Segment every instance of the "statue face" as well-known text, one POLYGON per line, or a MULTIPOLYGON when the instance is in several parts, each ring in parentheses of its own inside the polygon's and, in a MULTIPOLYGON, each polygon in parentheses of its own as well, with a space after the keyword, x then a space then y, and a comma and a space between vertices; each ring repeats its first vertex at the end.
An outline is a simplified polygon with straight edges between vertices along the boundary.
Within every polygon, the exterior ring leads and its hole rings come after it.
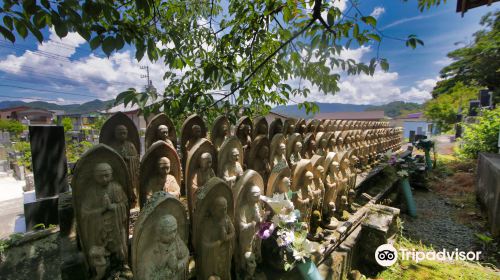
POLYGON ((177 232, 177 229, 174 229, 174 230, 167 232, 162 232, 162 233, 159 237, 159 241, 164 244, 166 245, 171 243, 175 240, 177 232))
POLYGON ((269 156, 269 148, 267 146, 263 146, 259 151, 259 157, 262 159, 267 159, 269 156))
POLYGON ((325 148, 327 145, 328 144, 327 139, 323 138, 322 140, 321 138, 320 144, 322 148, 325 148))
POLYGON ((167 140, 168 138, 169 131, 167 126, 163 125, 159 125, 161 126, 158 126, 157 135, 160 140, 167 140))
POLYGON ((304 178, 304 182, 305 186, 310 185, 313 181, 313 179, 314 177, 312 172, 308 171, 308 173, 307 171, 304 178))
POLYGON ((333 138, 331 138, 329 142, 329 144, 332 148, 335 144, 335 139, 333 138))
POLYGON ((316 148, 316 142, 313 140, 311 140, 310 143, 310 148, 311 150, 315 150, 316 148))
POLYGON ((212 164, 212 158, 211 154, 207 153, 203 154, 202 153, 201 160, 201 167, 203 170, 207 170, 207 169, 211 168, 212 164))
POLYGON ((198 125, 193 125, 192 128, 192 132, 194 137, 197 138, 201 138, 201 127, 198 125))
POLYGON ((260 188, 257 186, 252 186, 249 191, 248 195, 249 195, 248 199, 253 203, 255 203, 259 202, 259 201, 261 194, 260 188))
POLYGON ((126 140, 128 136, 128 132, 127 128, 123 125, 119 125, 115 127, 114 135, 117 140, 122 141, 126 140))
POLYGON ((289 190, 291 185, 290 178, 288 177, 284 177, 282 180, 282 184, 286 189, 287 192, 289 190))
POLYGON ((300 153, 302 149, 302 143, 300 142, 296 142, 294 148, 294 152, 296 153, 300 153))
POLYGON ((284 143, 281 143, 279 146, 279 150, 278 154, 280 155, 284 155, 286 152, 286 147, 284 143))
POLYGON ((216 199, 214 205, 212 212, 213 217, 218 220, 223 218, 226 216, 227 210, 227 202, 225 198, 224 197, 220 197, 216 199))
POLYGON ((290 125, 288 128, 288 134, 293 134, 295 130, 295 125, 290 125))
POLYGON ((237 162, 239 161, 239 157, 240 153, 239 153, 238 149, 233 149, 232 152, 232 158, 233 162, 237 162))
POLYGON ((172 216, 168 215, 163 217, 159 220, 157 233, 158 237, 158 241, 164 245, 168 245, 175 241, 175 240, 177 233, 177 223, 176 219, 172 216))
POLYGON ((316 169, 320 175, 321 176, 325 175, 324 174, 324 168, 321 166, 317 166, 316 169))
POLYGON ((170 169, 171 165, 170 161, 167 157, 163 157, 159 159, 158 166, 159 170, 159 174, 165 175, 170 173, 170 169))
POLYGON ((283 131, 283 125, 281 123, 277 123, 277 125, 275 127, 275 133, 282 133, 283 131))
POLYGON ((107 186, 112 180, 113 179, 112 174, 112 169, 110 165, 106 163, 102 163, 97 165, 94 171, 94 178, 97 183, 98 184, 103 187, 107 186))

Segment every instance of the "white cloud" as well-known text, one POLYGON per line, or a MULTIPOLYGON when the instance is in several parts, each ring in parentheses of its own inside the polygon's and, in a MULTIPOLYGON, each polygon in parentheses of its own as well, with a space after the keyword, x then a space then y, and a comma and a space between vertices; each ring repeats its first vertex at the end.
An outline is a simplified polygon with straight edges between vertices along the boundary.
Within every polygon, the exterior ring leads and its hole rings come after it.
MULTIPOLYGON (((299 97, 293 99, 297 102, 310 101, 330 103, 369 104, 385 104, 394 101, 400 101, 422 103, 431 98, 431 92, 438 79, 428 79, 417 81, 406 90, 402 87, 398 85, 399 73, 395 72, 387 72, 377 69, 373 76, 364 74, 349 76, 342 74, 339 83, 340 91, 334 95, 330 94, 326 95, 310 83, 306 81, 302 81, 302 86, 310 89, 311 93, 307 98, 299 97)), ((340 58, 345 59, 351 58, 357 61, 363 61, 364 56, 371 51, 370 47, 363 46, 356 49, 345 50, 341 53, 340 58)), ((292 86, 298 86, 298 79, 290 81, 292 86)), ((340 69, 332 69, 332 72, 338 72, 340 69)))
POLYGON ((434 64, 441 66, 446 66, 452 63, 454 61, 448 57, 444 57, 446 58, 440 59, 435 61, 434 64))
MULTIPOLYGON (((162 60, 153 63, 146 57, 139 63, 131 51, 114 52, 110 57, 100 57, 94 54, 76 57, 78 47, 87 42, 76 33, 70 33, 65 38, 59 39, 51 29, 50 41, 37 46, 38 52, 26 51, 21 56, 11 55, 0 59, 0 70, 13 75, 21 81, 38 83, 41 87, 53 89, 59 91, 73 93, 77 92, 86 95, 96 96, 102 99, 114 98, 117 94, 131 87, 142 89, 146 83, 146 79, 141 79, 141 74, 146 74, 140 69, 140 65, 148 65, 151 79, 155 87, 161 91, 164 86, 163 76, 164 70, 164 64, 162 60)), ((59 94, 49 93, 53 96, 59 94)), ((47 100, 48 95, 43 94, 47 100)), ((90 96, 87 100, 92 99, 90 96)))
POLYGON ((383 7, 375 7, 371 14, 369 15, 377 19, 384 13, 385 13, 385 8, 383 7))
POLYGON ((424 19, 429 18, 439 15, 443 13, 434 13, 436 14, 420 15, 413 17, 406 18, 398 20, 397 20, 379 29, 382 30, 383 30, 397 26, 408 22, 416 21, 424 19))

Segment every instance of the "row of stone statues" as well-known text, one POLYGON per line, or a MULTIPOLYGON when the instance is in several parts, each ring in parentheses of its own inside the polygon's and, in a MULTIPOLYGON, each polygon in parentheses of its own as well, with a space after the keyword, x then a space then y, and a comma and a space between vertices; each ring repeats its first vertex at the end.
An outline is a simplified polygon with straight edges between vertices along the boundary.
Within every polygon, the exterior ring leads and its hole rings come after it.
POLYGON ((138 130, 126 115, 118 112, 104 124, 100 137, 100 144, 87 151, 77 163, 72 181, 73 197, 81 246, 95 279, 106 279, 112 275, 124 278, 132 277, 131 264, 135 279, 187 279, 188 244, 195 261, 198 279, 230 279, 233 255, 238 278, 253 279, 257 264, 261 261, 260 240, 256 234, 265 216, 261 195, 282 194, 300 210, 302 220, 310 225, 310 232, 314 237, 316 227, 335 228, 336 215, 349 203, 349 196, 356 183, 356 176, 377 162, 377 156, 387 151, 400 149, 400 129, 390 128, 386 122, 377 122, 314 120, 309 121, 275 120, 269 125, 264 117, 253 120, 243 116, 232 130, 227 117, 221 116, 214 123, 209 136, 203 118, 194 114, 182 124, 179 150, 174 124, 162 113, 149 122, 145 135, 146 151, 141 160, 138 130), (130 260, 128 251, 129 210, 136 202, 142 208, 134 228, 130 260), (323 224, 314 223, 320 219, 323 224))

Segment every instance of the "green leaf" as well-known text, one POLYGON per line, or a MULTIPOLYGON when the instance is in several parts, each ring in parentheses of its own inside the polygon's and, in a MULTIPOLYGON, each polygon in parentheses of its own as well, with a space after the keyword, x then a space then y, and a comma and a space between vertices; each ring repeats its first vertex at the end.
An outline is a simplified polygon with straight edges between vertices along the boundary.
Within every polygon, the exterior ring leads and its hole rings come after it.
POLYGON ((367 38, 368 37, 378 42, 382 41, 381 40, 381 37, 377 34, 367 34, 367 38))
POLYGON ((115 48, 115 41, 114 37, 110 36, 109 36, 105 38, 102 44, 102 49, 107 56, 109 57, 109 56, 113 51, 115 48))
POLYGON ((36 27, 36 28, 40 29, 44 28, 47 24, 46 18, 47 19, 46 15, 43 11, 39 11, 39 12, 35 14, 33 18, 33 22, 36 27))
POLYGON ((26 38, 28 34, 27 31, 27 29, 24 23, 22 20, 16 19, 14 20, 14 24, 16 28, 17 32, 22 38, 26 38))
POLYGON ((123 48, 125 43, 122 37, 117 35, 115 38, 115 49, 118 50, 122 49, 123 48))
POLYGON ((0 33, 7 39, 13 43, 15 42, 15 37, 12 32, 7 29, 4 27, 0 25, 0 33))
POLYGON ((389 65, 387 59, 381 59, 380 61, 380 65, 383 71, 388 71, 389 69, 389 65))
POLYGON ((68 30, 67 26, 65 22, 59 22, 58 24, 54 23, 56 34, 61 38, 66 37, 67 33, 68 35, 68 30))
POLYGON ((282 11, 283 11, 283 19, 285 23, 288 23, 292 17, 292 15, 290 9, 286 6, 285 6, 282 11))
POLYGON ((330 9, 327 15, 327 21, 329 26, 333 26, 334 25, 335 17, 335 8, 330 8, 330 9))
POLYGON ((38 29, 34 28, 30 25, 28 25, 28 27, 32 34, 35 36, 39 43, 42 43, 43 41, 43 36, 42 34, 38 29))
POLYGON ((137 60, 139 61, 143 58, 145 51, 145 46, 143 42, 142 41, 138 41, 136 44, 136 53, 135 55, 137 60))
POLYGON ((13 23, 12 18, 8 16, 4 16, 3 19, 3 21, 5 25, 8 29, 13 30, 13 23))
POLYGON ((41 0, 41 4, 46 8, 49 9, 50 8, 50 4, 48 0, 41 0))
POLYGON ((354 24, 353 33, 353 37, 355 37, 355 38, 359 36, 359 28, 358 24, 354 24))
POLYGON ((91 50, 94 50, 98 48, 101 44, 101 37, 99 36, 94 37, 92 40, 90 40, 89 44, 91 48, 91 50))
POLYGON ((377 21, 374 17, 370 16, 366 16, 361 18, 363 22, 364 22, 374 27, 376 26, 377 22, 377 21))

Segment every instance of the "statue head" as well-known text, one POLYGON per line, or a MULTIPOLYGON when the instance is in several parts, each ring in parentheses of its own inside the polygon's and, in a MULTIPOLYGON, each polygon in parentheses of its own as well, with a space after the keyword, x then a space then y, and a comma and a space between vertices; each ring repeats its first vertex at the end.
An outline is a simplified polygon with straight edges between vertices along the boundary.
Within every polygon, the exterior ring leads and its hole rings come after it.
POLYGON ((247 253, 246 251, 244 255, 245 261, 245 268, 247 275, 253 276, 255 274, 256 266, 257 266, 255 256, 253 252, 249 251, 247 253))
POLYGON ((212 165, 212 156, 210 153, 206 152, 202 154, 200 158, 200 165, 203 171, 204 170, 208 170, 212 165))
POLYGON ((324 131, 325 129, 323 124, 321 124, 320 126, 319 124, 317 131, 324 131))
POLYGON ((250 187, 247 192, 247 198, 249 202, 255 203, 259 202, 261 194, 261 190, 259 186, 255 185, 254 185, 250 187))
POLYGON ((105 187, 112 181, 113 177, 113 171, 111 166, 107 163, 103 162, 104 163, 99 163, 95 165, 94 170, 94 178, 97 184, 103 187, 105 187))
POLYGON ((329 141, 329 143, 330 147, 334 147, 335 145, 335 137, 331 137, 329 141))
POLYGON ((260 122, 257 129, 258 135, 267 135, 267 125, 265 123, 261 122, 261 124, 260 122))
POLYGON ((282 122, 277 122, 276 126, 275 124, 275 129, 274 133, 282 133, 283 131, 283 126, 282 122))
POLYGON ((314 176, 312 172, 311 171, 307 171, 304 176, 304 187, 309 185, 313 182, 314 176))
POLYGON ((280 190, 278 190, 282 193, 286 193, 290 190, 291 182, 289 177, 284 177, 281 179, 280 190))
POLYGON ((210 209, 211 214, 216 220, 220 220, 224 218, 226 216, 227 212, 227 208, 228 206, 227 201, 224 197, 220 196, 221 197, 217 197, 214 201, 214 205, 213 208, 210 209))
POLYGON ((165 215, 159 219, 157 226, 157 231, 158 241, 163 244, 168 244, 174 242, 177 234, 177 221, 174 216, 170 215, 165 215))
POLYGON ((339 137, 337 140, 337 144, 342 145, 344 142, 342 137, 339 137))
POLYGON ((237 148, 233 148, 231 151, 231 157, 232 161, 236 163, 237 162, 239 162, 239 158, 240 154, 239 150, 237 148))
POLYGON ((332 161, 332 162, 329 167, 330 172, 332 172, 332 173, 337 171, 339 166, 339 163, 336 161, 332 161))
POLYGON ((118 125, 115 127, 114 134, 115 139, 121 142, 125 141, 128 137, 128 130, 126 126, 124 125, 118 125))
POLYGON ((280 143, 279 146, 278 153, 276 153, 280 156, 285 155, 286 153, 286 145, 284 143, 280 143))
POLYGON ((322 178, 323 176, 325 171, 323 166, 319 165, 316 167, 317 172, 319 173, 322 178))
POLYGON ((292 134, 295 132, 295 126, 294 124, 290 124, 288 127, 288 129, 287 133, 291 135, 292 134))
POLYGON ((299 141, 297 141, 294 146, 294 148, 293 152, 296 153, 300 153, 302 150, 302 146, 303 146, 301 142, 299 141))
POLYGON ((261 147, 258 152, 258 155, 261 160, 267 160, 269 156, 269 147, 265 145, 261 146, 261 147))
POLYGON ((311 140, 309 143, 309 150, 313 151, 316 150, 316 142, 315 140, 311 140))
POLYGON ((169 135, 169 131, 168 126, 164 125, 159 125, 157 129, 157 135, 158 139, 165 141, 167 140, 169 135))
POLYGON ((198 125, 193 125, 191 129, 192 129, 192 134, 195 139, 201 138, 202 137, 201 132, 202 134, 201 127, 198 125))
POLYGON ((326 138, 322 138, 320 141, 320 147, 323 148, 323 149, 327 147, 328 141, 326 138))
POLYGON ((348 197, 351 201, 352 200, 356 197, 356 193, 354 189, 350 189, 348 192, 348 197))
POLYGON ((170 160, 166 157, 160 157, 158 161, 158 166, 159 174, 162 175, 166 175, 170 173, 171 164, 170 160))

